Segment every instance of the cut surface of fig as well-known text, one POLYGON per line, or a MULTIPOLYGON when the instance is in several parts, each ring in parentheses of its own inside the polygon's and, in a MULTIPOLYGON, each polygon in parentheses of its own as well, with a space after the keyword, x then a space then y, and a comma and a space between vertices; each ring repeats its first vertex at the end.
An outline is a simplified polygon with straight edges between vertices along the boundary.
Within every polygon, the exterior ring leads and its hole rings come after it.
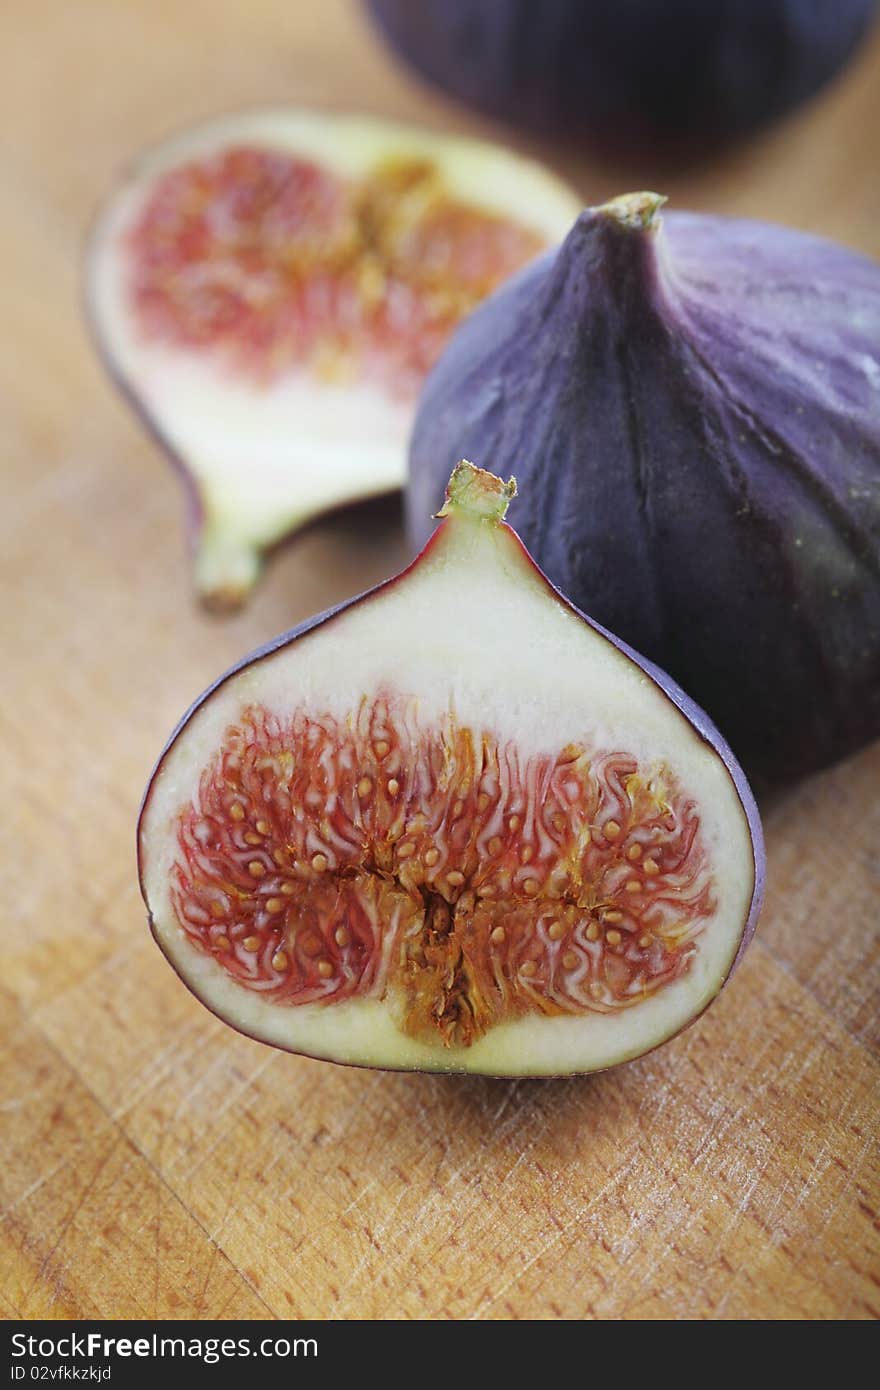
POLYGON ((235 603, 252 587, 264 549, 324 510, 397 487, 404 479, 406 442, 418 388, 457 323, 500 282, 562 236, 578 205, 573 194, 541 168, 493 146, 365 118, 296 111, 272 111, 227 118, 175 137, 143 159, 108 204, 94 235, 87 276, 90 311, 103 355, 111 371, 184 471, 197 503, 196 578, 200 593, 213 602, 235 603))
POLYGON ((403 575, 280 639, 221 679, 189 712, 160 759, 143 806, 138 840, 142 887, 158 944, 199 998, 233 1026, 263 1041, 315 1056, 365 1065, 526 1075, 590 1071, 638 1056, 689 1024, 717 995, 755 926, 763 876, 760 826, 750 792, 737 766, 704 717, 672 684, 567 604, 535 567, 502 517, 513 487, 464 463, 455 470, 441 524, 423 553, 403 575))

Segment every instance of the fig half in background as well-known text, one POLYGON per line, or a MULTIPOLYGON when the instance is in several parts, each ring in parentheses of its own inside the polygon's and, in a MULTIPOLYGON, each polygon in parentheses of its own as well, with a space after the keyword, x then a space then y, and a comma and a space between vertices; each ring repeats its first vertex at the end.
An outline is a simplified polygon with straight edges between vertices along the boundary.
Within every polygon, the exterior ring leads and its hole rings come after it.
POLYGON ((456 323, 510 273, 563 236, 581 201, 544 169, 495 146, 362 117, 279 109, 231 117, 179 134, 143 158, 109 201, 94 232, 88 266, 88 303, 101 354, 117 382, 180 467, 190 491, 197 588, 208 602, 232 605, 245 597, 256 580, 263 550, 325 510, 403 485, 407 442, 418 388, 456 323))
POLYGON ((592 1071, 644 1053, 694 1020, 718 993, 751 936, 760 906, 764 859, 757 811, 740 769, 704 715, 661 673, 569 605, 548 583, 502 518, 516 487, 462 462, 451 477, 441 527, 405 573, 273 642, 220 679, 184 718, 157 764, 138 827, 141 882, 156 940, 180 976, 209 1008, 246 1034, 295 1052, 372 1066, 534 1075, 592 1071))
POLYGON ((672 212, 660 221, 658 195, 637 193, 582 213, 560 251, 543 258, 492 297, 459 331, 426 385, 413 431, 408 516, 414 541, 425 539, 424 518, 441 503, 447 472, 460 453, 515 467, 527 494, 518 529, 535 560, 570 599, 669 671, 706 708, 751 774, 780 780, 823 767, 880 735, 880 267, 827 241, 762 223, 672 212))
POLYGON ((774 120, 813 95, 846 64, 877 14, 875 0, 417 0, 369 0, 369 8, 392 46, 424 76, 458 99, 520 127, 615 148, 621 145, 661 153, 699 154, 774 120))

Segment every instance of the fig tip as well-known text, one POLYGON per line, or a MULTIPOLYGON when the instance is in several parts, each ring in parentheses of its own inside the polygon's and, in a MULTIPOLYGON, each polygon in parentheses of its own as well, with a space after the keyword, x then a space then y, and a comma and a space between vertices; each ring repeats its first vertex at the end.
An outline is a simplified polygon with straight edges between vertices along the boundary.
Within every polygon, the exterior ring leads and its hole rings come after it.
POLYGON ((669 199, 664 195, 650 191, 641 191, 618 196, 601 205, 595 209, 596 213, 614 220, 622 227, 632 230, 651 230, 659 225, 659 212, 669 199))
POLYGON ((506 482, 494 474, 477 466, 465 459, 461 459, 454 468, 448 483, 443 507, 436 514, 436 519, 441 520, 452 515, 463 515, 496 523, 503 521, 511 500, 517 493, 516 479, 511 477, 506 482))

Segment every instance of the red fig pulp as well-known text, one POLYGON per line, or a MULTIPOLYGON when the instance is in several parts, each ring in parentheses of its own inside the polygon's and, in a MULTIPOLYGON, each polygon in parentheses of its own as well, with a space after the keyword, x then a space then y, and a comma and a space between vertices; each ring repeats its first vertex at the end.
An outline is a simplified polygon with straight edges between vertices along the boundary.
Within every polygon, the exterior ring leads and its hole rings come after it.
POLYGON ((405 470, 405 448, 417 391, 454 327, 491 289, 560 236, 579 205, 571 193, 539 167, 491 146, 369 119, 278 110, 230 118, 179 135, 147 156, 114 195, 98 223, 89 263, 89 303, 102 354, 124 390, 181 467, 196 500, 196 582, 202 596, 215 603, 234 603, 245 596, 257 577, 262 551, 324 510, 401 485, 405 470))
POLYGON ((513 488, 464 463, 453 474, 441 525, 420 557, 401 577, 283 637, 224 677, 189 712, 160 760, 146 796, 138 835, 142 885, 157 942, 196 995, 234 1027, 289 1050, 367 1065, 517 1074, 589 1071, 639 1055, 690 1023, 718 993, 755 926, 763 873, 759 822, 743 776, 704 716, 664 677, 569 606, 548 584, 502 519, 513 488))

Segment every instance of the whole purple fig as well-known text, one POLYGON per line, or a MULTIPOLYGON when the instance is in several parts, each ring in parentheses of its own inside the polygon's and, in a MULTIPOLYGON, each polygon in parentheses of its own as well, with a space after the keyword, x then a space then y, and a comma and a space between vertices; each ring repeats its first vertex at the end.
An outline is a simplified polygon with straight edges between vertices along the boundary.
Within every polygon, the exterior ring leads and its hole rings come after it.
POLYGON ((614 146, 622 143, 696 153, 768 123, 811 97, 845 65, 869 27, 877 8, 873 0, 685 0, 494 0, 369 0, 369 8, 393 47, 427 79, 459 99, 515 125, 614 146))
POLYGON ((460 328, 423 389, 411 447, 408 504, 413 540, 424 539, 423 518, 440 505, 449 469, 463 453, 484 467, 514 467, 529 500, 518 521, 523 541, 553 582, 577 605, 664 667, 709 711, 749 771, 766 781, 787 779, 835 762, 880 734, 880 266, 824 240, 759 222, 673 212, 660 220, 658 195, 637 193, 582 213, 559 252, 545 256, 494 295, 460 328))

